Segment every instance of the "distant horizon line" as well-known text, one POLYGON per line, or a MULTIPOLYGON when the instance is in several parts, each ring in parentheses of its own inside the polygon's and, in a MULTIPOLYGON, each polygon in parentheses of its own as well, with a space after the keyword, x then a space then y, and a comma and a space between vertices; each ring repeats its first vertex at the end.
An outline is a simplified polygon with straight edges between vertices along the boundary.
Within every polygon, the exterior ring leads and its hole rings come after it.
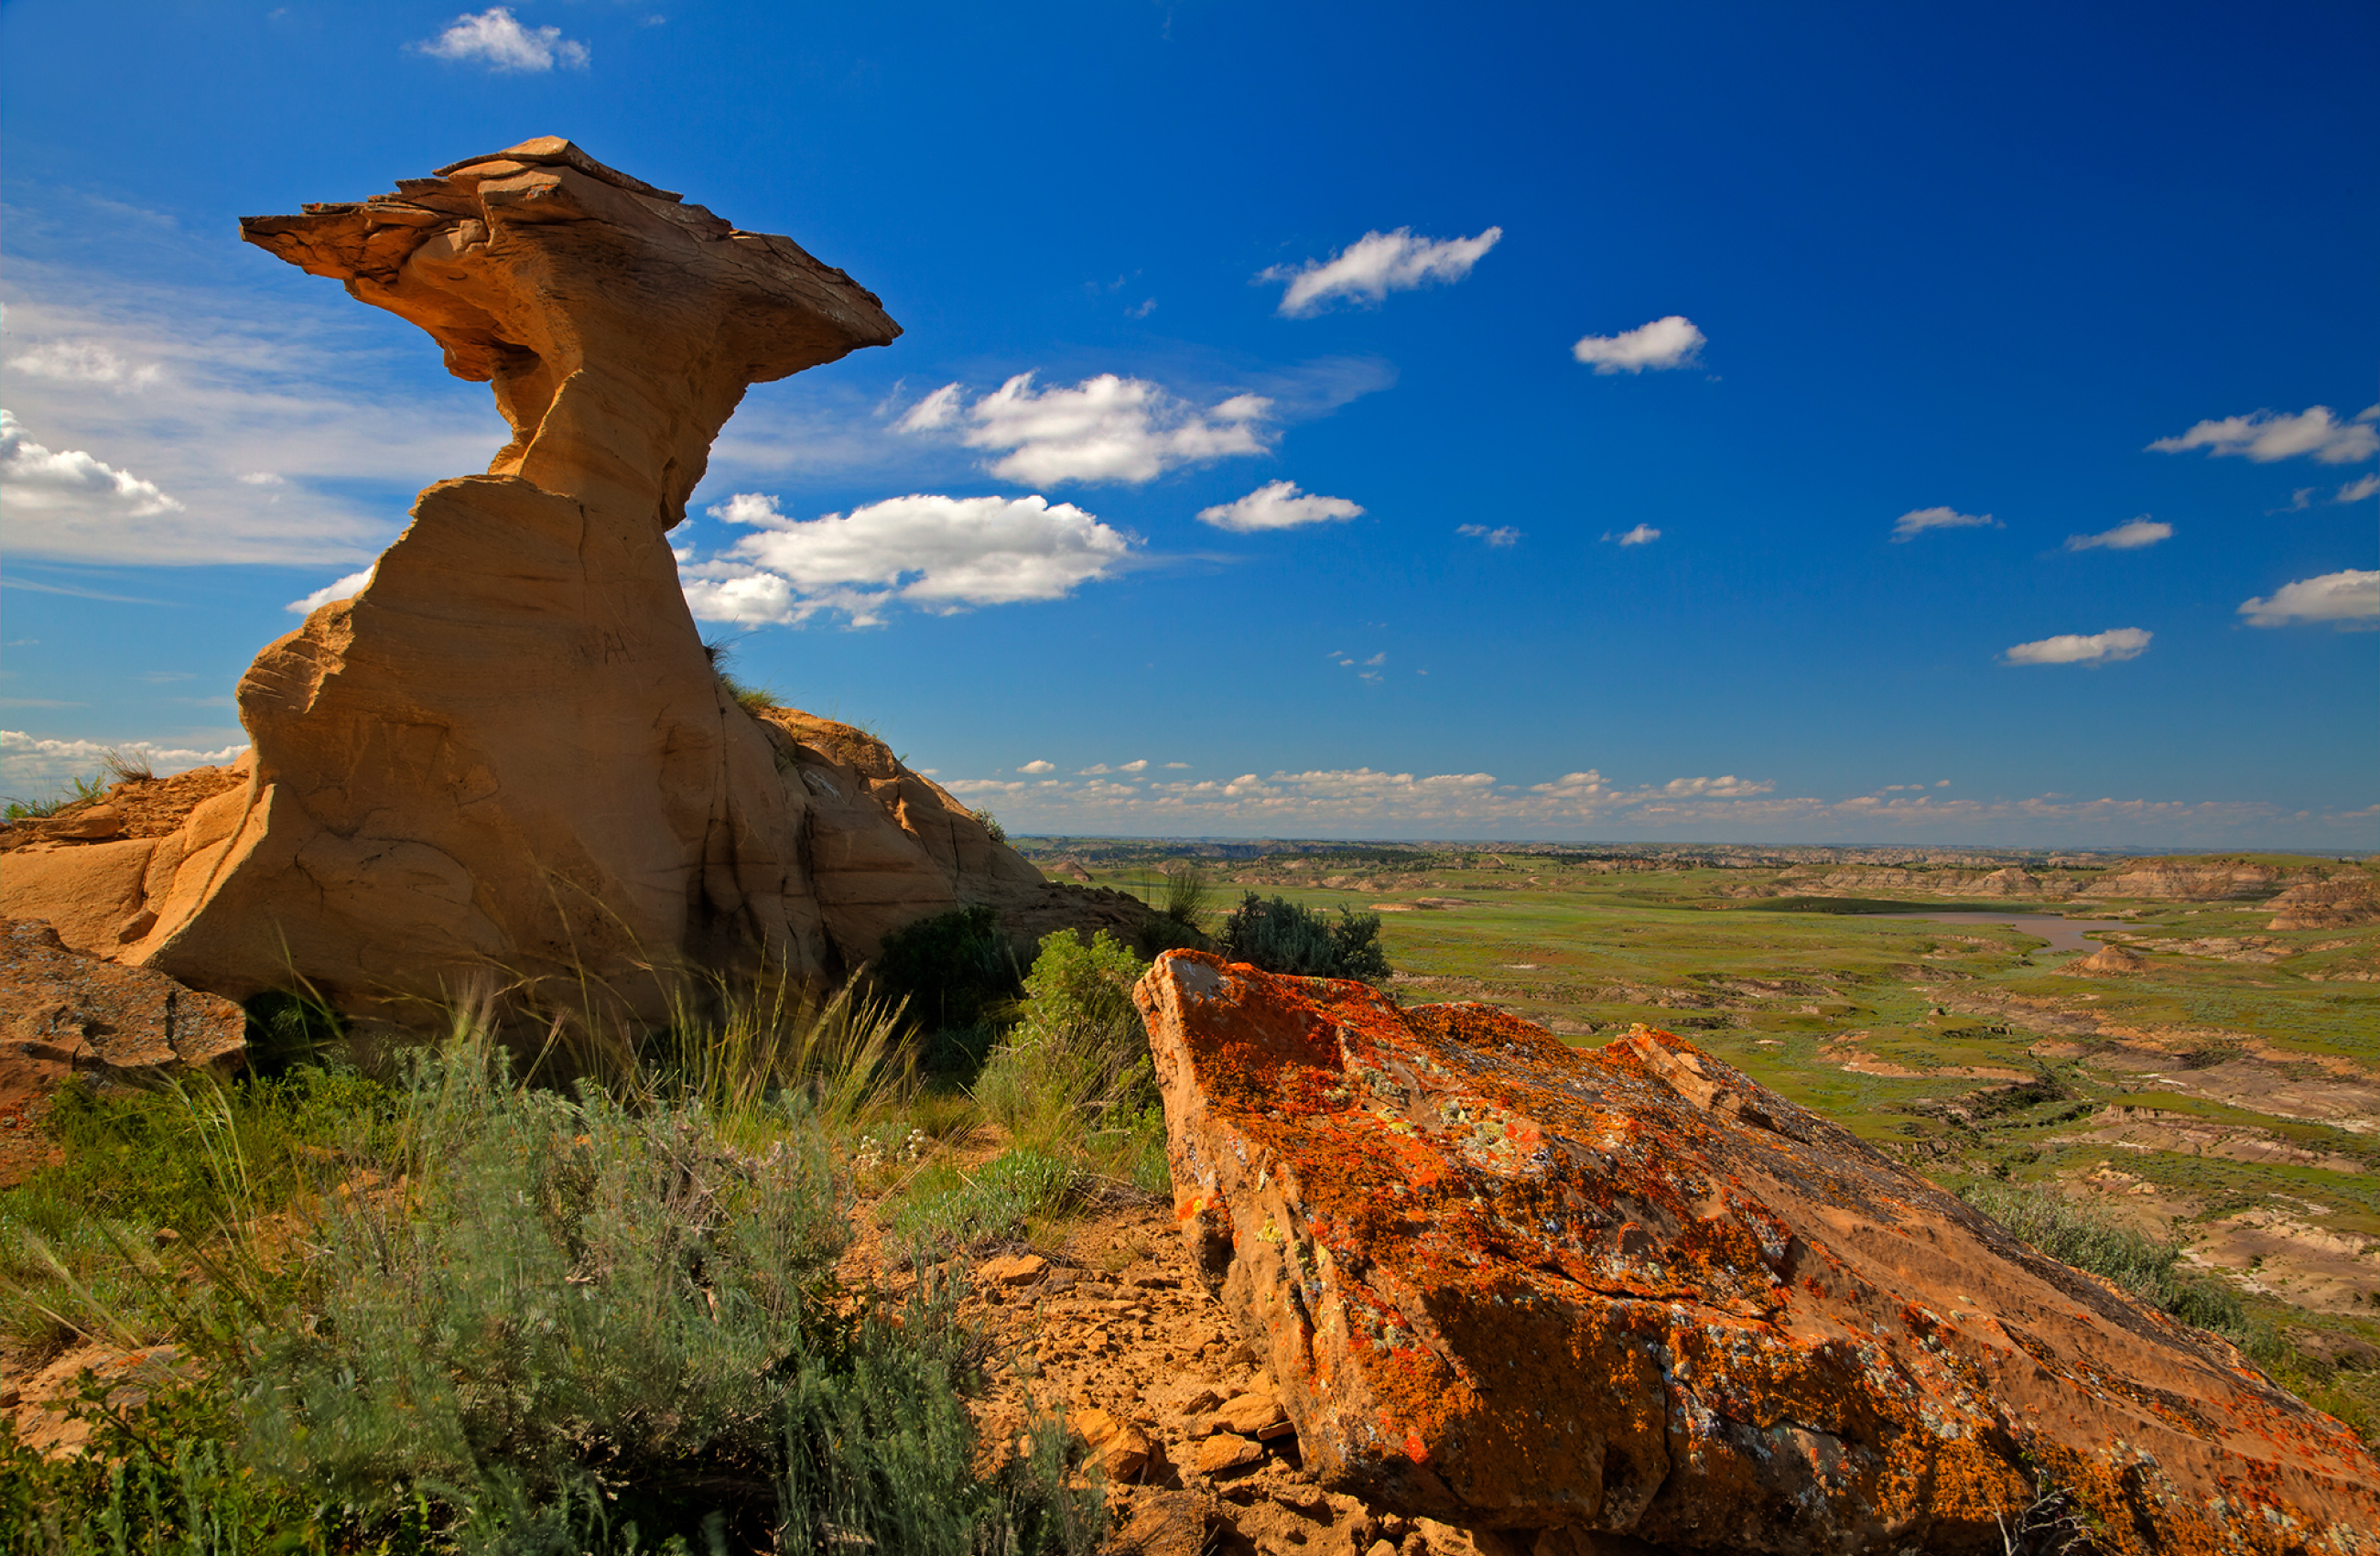
POLYGON ((1904 849, 2001 854, 2116 855, 2124 857, 2285 855, 2331 862, 2367 863, 2380 857, 2380 850, 2290 847, 2266 845, 2157 846, 2128 845, 2065 845, 1961 843, 1855 842, 1762 843, 1742 841, 1597 840, 1489 838, 1298 837, 1265 834, 1163 834, 1039 833, 1012 833, 1012 841, 1051 843, 1146 843, 1149 844, 1318 846, 1380 846, 1402 848, 1531 849, 1645 848, 1780 850, 1904 849))

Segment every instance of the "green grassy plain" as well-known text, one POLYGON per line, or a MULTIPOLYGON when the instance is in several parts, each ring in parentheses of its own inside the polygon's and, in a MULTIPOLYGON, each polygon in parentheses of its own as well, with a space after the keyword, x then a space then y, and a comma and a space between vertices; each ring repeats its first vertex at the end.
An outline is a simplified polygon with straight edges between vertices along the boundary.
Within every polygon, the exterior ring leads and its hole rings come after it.
MULTIPOLYGON (((2104 1203, 2195 1246, 2271 1323, 2380 1342, 2380 925, 2277 931, 2265 901, 2094 900, 2050 906, 1905 893, 1813 900, 1782 868, 1717 868, 1689 856, 1634 859, 1566 853, 1311 845, 1217 858, 1214 850, 1072 842, 1030 850, 1044 866, 1072 860, 1097 883, 1136 892, 1195 857, 1209 874, 1218 908, 1253 889, 1321 909, 1378 910, 1401 1001, 1482 1000, 1504 1007, 1579 1044, 1597 1044, 1639 1022, 1682 1034, 1782 1094, 1851 1128, 1949 1187, 1997 1179, 2104 1203), (2059 971, 2077 957, 2014 927, 1879 917, 1932 908, 2124 920, 2123 940, 2148 966, 2128 978, 2079 978, 2059 971), (2263 1256, 2243 1214, 2287 1217, 2298 1239, 2263 1256)), ((2380 1374, 2341 1372, 2335 1408, 2380 1420, 2380 1374)), ((2259 855, 2252 863, 2337 868, 2337 861, 2259 855)))

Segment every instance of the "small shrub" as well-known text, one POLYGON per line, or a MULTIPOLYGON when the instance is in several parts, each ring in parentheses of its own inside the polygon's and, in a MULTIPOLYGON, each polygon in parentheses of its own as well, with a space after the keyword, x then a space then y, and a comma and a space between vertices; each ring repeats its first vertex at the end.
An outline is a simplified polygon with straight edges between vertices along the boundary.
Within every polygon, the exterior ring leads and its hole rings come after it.
MULTIPOLYGON (((833 1263, 851 1237, 816 1076, 759 1066, 777 1077, 764 1095, 724 1089, 745 1133, 724 1134, 715 1075, 628 1076, 625 1103, 589 1082, 571 1096, 510 1085, 500 1052, 467 1011, 452 1050, 416 1056, 400 1088, 328 1072, 128 1099, 69 1094, 58 1124, 67 1161, 0 1201, 11 1258, 25 1219, 49 1217, 140 1266, 120 1290, 146 1289, 167 1307, 166 1332, 134 1337, 103 1313, 82 1321, 120 1340, 173 1337, 209 1363, 208 1380, 128 1409, 93 1398, 94 1453, 55 1464, 19 1450, 0 1425, 0 1549, 42 1556, 381 1551, 383 1556, 828 1549, 844 1546, 940 1556, 1091 1556, 1106 1526, 1097 1476, 1056 1419, 1034 1418, 1028 1452, 984 1453, 965 1402, 984 1386, 982 1343, 958 1322, 956 1285, 929 1272, 905 1301, 843 1286, 833 1263), (272 1282, 229 1293, 194 1234, 153 1254, 142 1223, 216 1217, 219 1244, 284 1266, 272 1282), (197 1258, 209 1274, 191 1284, 181 1267, 197 1258)), ((921 1219, 969 1236, 1046 1215, 1065 1198, 1075 1169, 1051 1158, 1011 1153, 921 1219)), ((117 1289, 68 1282, 99 1310, 117 1289)), ((871 1064, 828 1062, 824 1074, 867 1073, 871 1064)))
POLYGON ((396 1528, 426 1508, 442 1549, 468 1551, 830 1548, 842 1543, 946 1556, 1088 1556, 1101 1524, 1097 1489, 1070 1489, 1063 1430, 1037 1423, 1050 1450, 979 1481, 965 1395, 982 1386, 978 1345, 956 1321, 956 1289, 929 1282, 897 1313, 837 1285, 832 1266, 849 1241, 846 1190, 832 1171, 826 1134, 797 1092, 783 1100, 778 1137, 765 1151, 730 1146, 698 1098, 623 1107, 589 1085, 574 1098, 511 1087, 480 1042, 418 1068, 407 1097, 396 1187, 331 1207, 314 1230, 312 1329, 290 1320, 263 1332, 247 1384, 246 1457, 265 1474, 355 1510, 373 1528, 396 1528))
POLYGON ((1380 922, 1378 914, 1359 915, 1342 906, 1335 926, 1320 914, 1276 895, 1268 902, 1251 891, 1225 921, 1221 934, 1225 956, 1270 972, 1303 976, 1384 980, 1391 970, 1378 941, 1380 922))
POLYGON ((938 1081, 964 1086, 975 1079, 998 1042, 999 1029, 995 1022, 986 1018, 962 1027, 938 1028, 925 1037, 918 1050, 919 1071, 938 1081))
POLYGON ((1169 1197, 1173 1187, 1162 1103, 1152 1100, 1126 1132, 1123 1147, 1115 1155, 1112 1168, 1115 1175, 1145 1194, 1160 1197, 1169 1197))
POLYGON ((899 1104, 913 1088, 913 1057, 901 1040, 904 1023, 902 1004, 873 996, 856 976, 822 1001, 808 986, 776 978, 751 984, 717 982, 700 1003, 681 996, 674 1023, 630 1053, 608 1052, 594 1069, 614 1092, 652 1100, 699 1101, 727 1133, 741 1133, 787 1098, 797 1096, 832 1134, 844 1134, 899 1104))
POLYGON ((0 1550, 35 1556, 244 1556, 326 1550, 331 1529, 313 1500, 285 1484, 249 1473, 238 1460, 237 1412, 225 1391, 202 1386, 167 1391, 123 1410, 105 1405, 102 1392, 93 1390, 73 1407, 94 1428, 80 1453, 53 1458, 17 1441, 9 1426, 0 1420, 0 1550))
POLYGON ((156 776, 151 753, 140 748, 105 748, 101 758, 103 778, 108 784, 153 782, 156 776))
POLYGON ((733 675, 725 667, 735 651, 734 642, 722 639, 704 642, 703 650, 722 687, 733 702, 755 717, 784 705, 777 693, 771 688, 750 684, 733 675))
POLYGON ((1135 933, 1135 946, 1141 955, 1151 960, 1169 950, 1179 949, 1207 950, 1213 944, 1204 930, 1160 913, 1145 920, 1135 933))
POLYGON ((393 1127, 395 1096, 387 1088, 351 1071, 302 1068, 278 1079, 242 1079, 225 1086, 201 1078, 167 1089, 103 1093, 77 1084, 58 1091, 43 1124, 64 1158, 0 1197, 0 1332, 37 1354, 56 1352, 84 1334, 140 1344, 164 1336, 179 1313, 176 1274, 187 1258, 163 1261, 152 1245, 159 1229, 172 1230, 194 1254, 252 1222, 308 1196, 321 1176, 370 1151, 393 1127))
POLYGON ((1145 965, 1101 930, 1087 944, 1071 929, 1046 936, 1026 984, 1019 1021, 988 1060, 973 1089, 987 1115, 1023 1143, 1099 1146, 1101 1137, 1127 1131, 1154 1100, 1154 1077, 1145 1027, 1130 997, 1145 965))
POLYGON ((931 1284, 897 1317, 868 1309, 842 1339, 834 1366, 814 1366, 797 1379, 783 1417, 783 1517, 774 1550, 825 1552, 846 1545, 931 1556, 1091 1556, 1105 1531, 1104 1498, 1097 1478, 1081 1476, 1078 1447, 1057 1420, 1043 1417, 1028 1424, 1026 1455, 1001 1454, 999 1467, 985 1477, 975 1474, 976 1433, 962 1397, 980 1385, 980 1363, 973 1343, 954 1321, 954 1286, 931 1284))
POLYGON ((784 706, 781 696, 772 688, 746 683, 734 676, 722 675, 721 679, 732 700, 747 713, 756 716, 784 706))
POLYGON ((267 991, 249 999, 244 1004, 248 1070, 253 1075, 276 1077, 299 1065, 320 1067, 346 1036, 347 1022, 317 995, 306 991, 267 991))
POLYGON ((0 818, 9 821, 47 819, 71 805, 103 798, 107 793, 106 784, 100 778, 73 777, 67 780, 65 791, 42 797, 10 796, 0 808, 0 818))
POLYGON ((992 841, 1001 844, 1006 844, 1007 835, 1002 825, 989 808, 978 808, 970 812, 972 819, 983 827, 992 841))
POLYGON ((1014 951, 999 927, 996 909, 979 904, 917 921, 886 935, 871 972, 890 993, 906 998, 912 1017, 944 1031, 976 1026, 1020 992, 1021 981, 1014 951))
POLYGON ((1168 872, 1165 877, 1164 901, 1161 911, 1164 917, 1177 924, 1194 930, 1198 929, 1211 893, 1210 879, 1202 868, 1195 864, 1187 864, 1168 872))

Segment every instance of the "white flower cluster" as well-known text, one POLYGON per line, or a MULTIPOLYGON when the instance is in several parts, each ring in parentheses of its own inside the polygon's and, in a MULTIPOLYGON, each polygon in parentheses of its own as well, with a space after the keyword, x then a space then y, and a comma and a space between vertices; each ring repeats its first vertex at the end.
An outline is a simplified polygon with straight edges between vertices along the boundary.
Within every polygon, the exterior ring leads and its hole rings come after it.
POLYGON ((854 1154, 853 1164, 856 1172, 862 1174, 873 1173, 890 1164, 913 1165, 921 1160, 931 1141, 921 1130, 912 1128, 896 1151, 888 1152, 884 1140, 872 1136, 864 1138, 854 1154))

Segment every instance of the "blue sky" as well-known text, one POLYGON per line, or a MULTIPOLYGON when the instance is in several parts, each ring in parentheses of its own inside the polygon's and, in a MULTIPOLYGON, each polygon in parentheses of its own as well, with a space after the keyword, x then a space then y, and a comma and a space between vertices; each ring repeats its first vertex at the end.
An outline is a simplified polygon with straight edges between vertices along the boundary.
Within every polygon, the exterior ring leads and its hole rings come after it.
POLYGON ((736 669, 801 706, 862 723, 1016 830, 1215 835, 1753 840, 2380 849, 2380 381, 2369 102, 2380 17, 2369 5, 1864 6, 796 6, 535 0, 511 6, 9 2, 0 8, 0 789, 39 793, 109 744, 144 742, 187 761, 241 743, 230 691, 298 602, 366 567, 429 480, 481 468, 504 436, 485 387, 446 378, 426 336, 237 241, 236 217, 373 194, 454 160, 552 132, 752 229, 786 233, 882 295, 905 338, 751 394, 676 540, 706 633, 735 638, 736 669))

